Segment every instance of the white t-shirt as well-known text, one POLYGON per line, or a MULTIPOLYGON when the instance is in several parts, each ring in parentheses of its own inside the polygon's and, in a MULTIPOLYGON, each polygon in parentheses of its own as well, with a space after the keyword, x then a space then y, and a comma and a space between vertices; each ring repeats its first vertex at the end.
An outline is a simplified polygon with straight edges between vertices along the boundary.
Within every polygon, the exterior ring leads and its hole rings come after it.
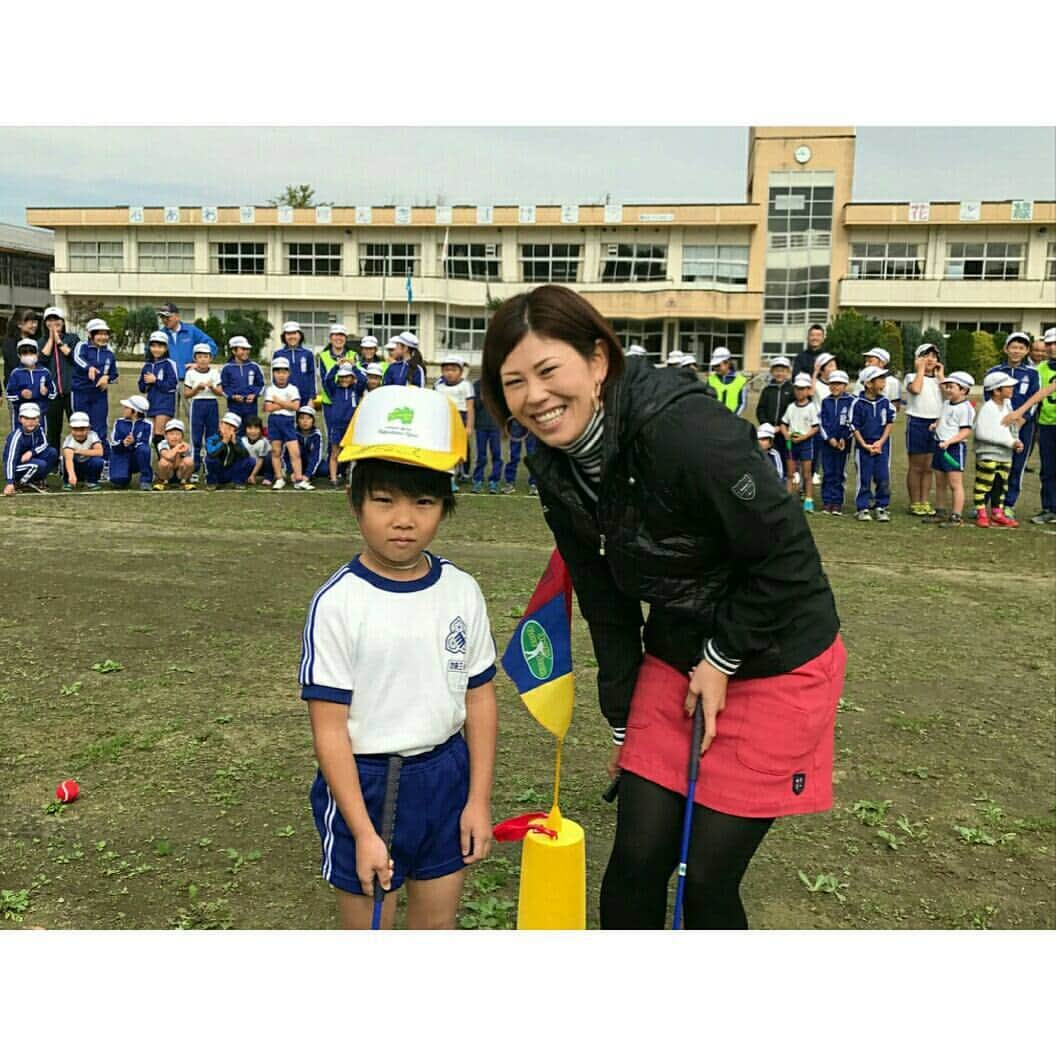
POLYGON ((242 436, 241 441, 242 445, 247 454, 257 459, 265 459, 270 457, 270 446, 269 441, 261 435, 255 442, 251 442, 248 437, 242 436))
MULTIPOLYGON (((887 398, 890 403, 897 409, 897 403, 902 400, 902 389, 901 384, 898 379, 889 375, 885 379, 885 387, 883 395, 887 398)), ((851 391, 851 395, 860 396, 864 393, 864 387, 860 381, 856 381, 855 385, 851 391)))
MULTIPOLYGON (((264 403, 278 399, 289 401, 296 401, 299 407, 301 401, 299 391, 294 385, 290 384, 280 388, 273 384, 267 386, 264 391, 264 403)), ((278 409, 268 413, 293 417, 297 413, 292 410, 278 409)))
POLYGON ((788 425, 794 441, 796 434, 802 435, 806 433, 812 428, 819 424, 818 408, 813 401, 808 401, 805 405, 800 406, 793 402, 787 408, 782 419, 782 424, 788 425))
POLYGON ((95 431, 89 430, 85 440, 78 442, 71 432, 66 438, 63 443, 63 449, 68 449, 78 453, 87 451, 95 445, 100 443, 100 439, 95 431))
POLYGON ((823 400, 830 395, 830 389, 828 385, 819 378, 814 381, 814 392, 812 396, 812 400, 820 415, 820 410, 823 400))
POLYGON ((427 553, 431 568, 425 577, 414 581, 394 581, 377 575, 364 567, 358 557, 335 572, 312 598, 303 634, 299 677, 303 699, 321 699, 349 705, 348 732, 355 753, 419 754, 445 742, 465 725, 465 692, 494 678, 496 654, 482 592, 473 577, 444 560, 427 553))
MULTIPOLYGON (((170 450, 172 446, 169 442, 167 438, 164 438, 158 443, 157 450, 159 454, 164 451, 170 450)), ((188 445, 188 449, 181 457, 185 459, 193 457, 190 447, 188 445)), ((184 440, 177 442, 187 442, 185 436, 184 440)))
POLYGON ((435 389, 445 395, 454 402, 458 411, 465 413, 468 407, 467 400, 475 398, 473 384, 464 378, 454 385, 449 385, 441 378, 435 382, 435 389))
POLYGON ((203 400, 216 400, 217 396, 211 387, 221 385, 221 379, 220 372, 214 367, 210 367, 204 372, 199 371, 193 364, 188 366, 185 373, 184 384, 192 388, 200 384, 205 384, 210 387, 192 396, 190 401, 203 400))
POLYGON ((943 403, 935 430, 937 441, 949 441, 963 428, 971 428, 974 421, 974 408, 967 398, 956 404, 947 401, 943 403))
POLYGON ((925 376, 920 393, 915 396, 909 389, 910 383, 917 377, 914 372, 904 375, 905 393, 905 407, 907 415, 932 420, 938 418, 942 411, 943 405, 943 397, 939 381, 933 376, 925 376))

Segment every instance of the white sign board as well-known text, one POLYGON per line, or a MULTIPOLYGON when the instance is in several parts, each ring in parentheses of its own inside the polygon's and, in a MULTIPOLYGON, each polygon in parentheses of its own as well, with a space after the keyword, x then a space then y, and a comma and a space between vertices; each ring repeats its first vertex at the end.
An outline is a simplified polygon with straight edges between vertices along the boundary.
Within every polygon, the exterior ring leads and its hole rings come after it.
POLYGON ((561 222, 564 224, 574 224, 579 222, 579 209, 578 205, 565 205, 561 207, 561 222))
POLYGON ((477 224, 489 224, 493 223, 493 207, 490 205, 478 205, 476 211, 476 220, 477 224))
POLYGON ((368 206, 355 206, 355 224, 370 224, 372 221, 372 207, 368 206))
POLYGON ((617 224, 622 221, 623 209, 622 204, 606 204, 604 207, 604 222, 607 224, 617 224))
POLYGON ((1011 219, 1014 221, 1032 221, 1033 217, 1033 201, 1013 200, 1011 204, 1011 219))
POLYGON ((330 224, 332 221, 332 207, 329 205, 317 205, 315 211, 315 219, 317 224, 330 224))
POLYGON ((674 213, 639 213, 639 222, 647 223, 674 222, 674 213))
POLYGON ((218 207, 214 206, 202 206, 201 211, 202 223, 215 224, 218 220, 218 207))
POLYGON ((446 226, 452 224, 453 211, 451 206, 443 206, 439 205, 435 207, 435 220, 436 224, 446 226))
POLYGON ((408 225, 411 223, 411 207, 406 205, 395 207, 395 224, 408 225))
POLYGON ((959 218, 960 222, 979 222, 981 214, 981 202, 977 201, 963 201, 960 203, 959 218))
POLYGON ((520 224, 532 224, 536 223, 536 207, 533 205, 519 205, 518 220, 520 224))
POLYGON ((248 206, 245 205, 241 206, 239 215, 240 223, 247 224, 251 224, 255 222, 255 206, 248 206))
POLYGON ((909 222, 928 222, 930 218, 930 202, 911 202, 909 205, 909 211, 908 216, 909 222))
POLYGON ((129 223, 134 224, 142 224, 144 221, 144 207, 139 206, 137 207, 129 207, 129 223))
POLYGON ((164 222, 167 224, 176 224, 180 222, 180 211, 179 207, 171 206, 166 206, 164 209, 164 222))
POLYGON ((277 219, 279 223, 288 224, 293 222, 294 218, 294 210, 292 206, 286 205, 280 205, 277 209, 277 219))

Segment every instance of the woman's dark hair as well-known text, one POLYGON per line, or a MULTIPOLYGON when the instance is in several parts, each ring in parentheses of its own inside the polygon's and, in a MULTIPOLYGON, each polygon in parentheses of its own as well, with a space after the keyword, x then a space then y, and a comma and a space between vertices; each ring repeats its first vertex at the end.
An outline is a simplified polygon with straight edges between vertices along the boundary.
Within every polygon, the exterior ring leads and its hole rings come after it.
POLYGON ((33 320, 40 322, 40 316, 33 308, 28 308, 14 311, 8 321, 7 332, 7 336, 11 338, 19 338, 22 336, 20 328, 20 324, 33 320))
POLYGON ((411 384, 410 379, 419 367, 421 368, 424 388, 427 382, 427 374, 422 356, 418 348, 411 348, 408 358, 409 366, 407 376, 407 384, 411 384))
POLYGON ((481 388, 484 401, 496 422, 502 425, 509 420, 510 413, 503 391, 500 373, 502 365, 512 350, 529 332, 571 344, 584 359, 592 359, 598 339, 605 343, 608 354, 608 373, 601 390, 603 402, 608 390, 624 371, 623 347, 608 323, 591 303, 567 287, 550 283, 505 300, 492 317, 486 333, 481 368, 481 388))
POLYGON ((355 462, 349 477, 348 493, 351 505, 357 513, 361 512, 365 501, 374 491, 385 490, 413 499, 429 497, 442 502, 444 517, 450 516, 455 510, 455 497, 452 492, 451 475, 442 471, 379 459, 366 459, 355 462))

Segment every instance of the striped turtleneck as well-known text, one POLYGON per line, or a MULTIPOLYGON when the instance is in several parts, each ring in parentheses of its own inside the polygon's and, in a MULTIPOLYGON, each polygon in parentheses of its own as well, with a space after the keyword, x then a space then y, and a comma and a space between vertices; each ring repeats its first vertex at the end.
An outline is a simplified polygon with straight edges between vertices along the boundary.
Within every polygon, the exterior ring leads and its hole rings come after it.
POLYGON ((604 407, 598 407, 581 435, 571 443, 558 448, 568 455, 572 471, 579 485, 592 501, 597 501, 596 485, 600 482, 602 463, 602 444, 604 413, 604 407))

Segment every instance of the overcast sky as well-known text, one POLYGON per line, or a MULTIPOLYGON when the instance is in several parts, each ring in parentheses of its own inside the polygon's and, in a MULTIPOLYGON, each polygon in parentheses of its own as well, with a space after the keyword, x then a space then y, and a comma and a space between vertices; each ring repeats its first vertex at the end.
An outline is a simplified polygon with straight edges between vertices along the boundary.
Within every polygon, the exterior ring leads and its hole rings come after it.
MULTIPOLYGON (((624 203, 744 201, 748 129, 743 127, 440 128, 0 128, 0 220, 24 225, 26 206, 144 204, 148 205, 261 204, 288 184, 311 183, 319 200, 345 204, 444 204, 589 203, 601 201, 607 193, 624 203)), ((964 127, 859 128, 854 187, 855 200, 1056 199, 1056 131, 1051 127, 964 127)))

